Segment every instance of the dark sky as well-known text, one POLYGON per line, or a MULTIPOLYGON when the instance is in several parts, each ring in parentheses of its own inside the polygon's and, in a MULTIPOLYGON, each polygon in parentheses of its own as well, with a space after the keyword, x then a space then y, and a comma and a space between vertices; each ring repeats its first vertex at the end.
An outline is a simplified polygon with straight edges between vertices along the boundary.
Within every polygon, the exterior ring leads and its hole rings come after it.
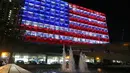
POLYGON ((130 26, 129 21, 130 21, 129 17, 129 14, 127 13, 130 13, 129 10, 129 2, 126 0, 65 0, 65 1, 79 5, 83 6, 84 7, 88 8, 102 12, 106 14, 108 27, 109 30, 110 40, 112 43, 119 42, 130 42, 130 35, 129 33, 130 29, 129 24, 130 26), (124 40, 122 40, 122 29, 124 29, 124 40))

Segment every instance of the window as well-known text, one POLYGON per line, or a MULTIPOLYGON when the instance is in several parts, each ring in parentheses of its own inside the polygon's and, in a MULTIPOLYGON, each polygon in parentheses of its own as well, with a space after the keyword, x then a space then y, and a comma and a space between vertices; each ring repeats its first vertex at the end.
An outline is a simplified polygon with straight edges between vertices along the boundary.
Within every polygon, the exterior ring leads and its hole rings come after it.
POLYGON ((31 31, 31 35, 34 36, 38 35, 37 34, 35 31, 31 31))
POLYGON ((48 38, 54 38, 53 34, 48 34, 48 38))
POLYGON ((32 23, 32 21, 29 21, 27 19, 25 24, 27 25, 31 25, 32 23))
POLYGON ((73 41, 77 42, 78 38, 74 37, 73 40, 73 41))
POLYGON ((92 36, 92 34, 93 33, 89 32, 89 36, 92 36))
POLYGON ((49 25, 48 24, 44 24, 44 28, 49 28, 49 25))
POLYGON ((37 35, 38 37, 42 37, 42 32, 38 32, 37 35))
POLYGON ((59 35, 55 35, 55 39, 59 39, 59 35))
POLYGON ((86 32, 86 35, 89 35, 89 32, 86 32))
POLYGON ((33 22, 32 25, 34 26, 38 26, 38 22, 33 22))
POLYGON ((44 33, 45 38, 48 38, 48 33, 44 33))
POLYGON ((26 24, 26 20, 22 20, 22 24, 26 24))
POLYGON ((90 40, 86 39, 86 42, 90 43, 90 40))
POLYGON ((32 33, 28 30, 26 30, 25 35, 30 35, 32 33))
POLYGON ((59 30, 61 28, 59 26, 55 26, 55 30, 59 30))
POLYGON ((80 42, 81 42, 81 38, 77 38, 77 41, 80 42))
POLYGON ((85 42, 85 39, 82 39, 83 42, 85 42))
POLYGON ((60 35, 60 39, 63 40, 65 40, 65 36, 60 35))

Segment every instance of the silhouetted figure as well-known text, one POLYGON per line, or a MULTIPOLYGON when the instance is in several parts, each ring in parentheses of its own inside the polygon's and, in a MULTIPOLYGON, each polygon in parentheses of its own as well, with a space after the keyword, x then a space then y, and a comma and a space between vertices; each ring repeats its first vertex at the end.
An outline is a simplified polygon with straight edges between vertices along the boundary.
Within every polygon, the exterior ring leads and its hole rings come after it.
POLYGON ((3 66, 3 62, 4 61, 0 60, 0 66, 3 66))

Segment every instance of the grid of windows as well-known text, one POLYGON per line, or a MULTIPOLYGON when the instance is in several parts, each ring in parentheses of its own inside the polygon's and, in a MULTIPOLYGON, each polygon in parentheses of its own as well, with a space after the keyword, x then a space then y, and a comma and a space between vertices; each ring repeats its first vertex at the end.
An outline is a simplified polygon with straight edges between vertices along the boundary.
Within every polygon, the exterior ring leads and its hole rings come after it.
MULTIPOLYGON (((44 38, 60 40, 59 41, 59 42, 64 41, 66 42, 64 44, 68 42, 69 41, 76 43, 85 44, 85 43, 96 44, 101 44, 108 43, 109 41, 108 31, 106 27, 107 27, 105 20, 106 20, 104 14, 98 12, 92 11, 88 9, 86 10, 85 8, 71 4, 67 2, 60 0, 25 0, 25 3, 23 7, 22 8, 23 13, 21 14, 22 18, 22 21, 21 26, 23 30, 27 30, 25 32, 25 38, 28 36, 31 36, 37 38, 39 37, 43 39, 44 38)), ((30 38, 25 39, 27 40, 30 40, 30 38)), ((52 40, 47 40, 50 41, 54 41, 52 40)), ((63 43, 64 42, 60 43, 63 44, 63 43)), ((44 42, 46 42, 45 40, 44 42)))

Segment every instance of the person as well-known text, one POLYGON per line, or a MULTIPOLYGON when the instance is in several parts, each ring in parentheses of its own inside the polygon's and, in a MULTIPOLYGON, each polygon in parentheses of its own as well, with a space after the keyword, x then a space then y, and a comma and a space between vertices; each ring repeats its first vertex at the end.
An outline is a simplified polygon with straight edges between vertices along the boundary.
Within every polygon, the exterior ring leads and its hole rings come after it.
POLYGON ((3 66, 3 62, 4 61, 0 60, 0 66, 3 66))
POLYGON ((2 63, 2 66, 7 64, 6 63, 4 60, 2 63))

